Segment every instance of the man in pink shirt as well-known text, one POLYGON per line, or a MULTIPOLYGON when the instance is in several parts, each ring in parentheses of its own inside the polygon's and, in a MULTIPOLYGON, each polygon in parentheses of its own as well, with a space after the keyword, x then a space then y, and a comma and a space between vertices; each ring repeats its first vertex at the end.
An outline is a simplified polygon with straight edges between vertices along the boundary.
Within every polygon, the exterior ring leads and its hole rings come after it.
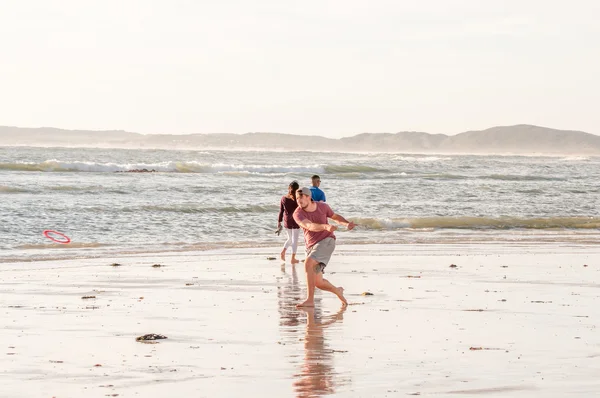
POLYGON ((352 230, 357 224, 348 221, 339 214, 335 214, 325 202, 311 202, 311 189, 304 187, 296 191, 296 199, 298 206, 293 215, 295 221, 304 231, 306 250, 305 268, 307 280, 307 299, 302 303, 296 306, 301 307, 314 307, 314 297, 315 287, 336 294, 343 304, 347 306, 347 302, 343 294, 344 288, 334 286, 327 280, 323 278, 323 272, 332 255, 335 248, 335 237, 334 232, 338 227, 327 222, 329 217, 337 223, 346 225, 348 230, 352 230))

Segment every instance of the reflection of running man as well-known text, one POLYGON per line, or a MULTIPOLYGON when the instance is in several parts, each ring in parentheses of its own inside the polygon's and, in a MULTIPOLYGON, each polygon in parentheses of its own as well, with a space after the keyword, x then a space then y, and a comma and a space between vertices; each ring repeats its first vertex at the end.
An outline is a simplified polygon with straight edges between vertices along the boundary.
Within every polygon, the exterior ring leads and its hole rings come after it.
POLYGON ((304 362, 294 384, 295 389, 299 398, 312 397, 318 397, 329 394, 334 394, 336 389, 343 381, 339 380, 335 380, 336 372, 333 366, 334 360, 333 350, 329 349, 325 336, 325 328, 330 325, 343 320, 343 313, 347 307, 343 306, 336 314, 323 318, 319 322, 319 309, 311 308, 302 308, 307 316, 307 321, 304 347, 305 351, 304 362))
POLYGON ((278 305, 280 316, 280 325, 283 337, 291 337, 290 341, 297 341, 297 336, 294 336, 298 329, 296 327, 300 325, 299 312, 296 308, 296 303, 300 301, 302 294, 298 279, 298 276, 295 265, 291 267, 291 274, 286 274, 286 269, 285 264, 282 264, 281 271, 286 277, 286 282, 282 284, 278 284, 277 289, 278 305))
POLYGON ((297 307, 313 307, 315 287, 334 293, 346 306, 347 302, 343 294, 344 288, 333 286, 330 282, 323 278, 323 272, 331 257, 335 248, 335 236, 333 232, 338 228, 328 223, 328 217, 338 223, 345 224, 349 230, 353 229, 357 224, 348 221, 340 215, 334 213, 327 203, 311 201, 311 192, 309 188, 305 187, 296 191, 296 200, 299 206, 294 213, 294 219, 303 230, 306 244, 306 254, 305 267, 307 282, 307 299, 297 307))

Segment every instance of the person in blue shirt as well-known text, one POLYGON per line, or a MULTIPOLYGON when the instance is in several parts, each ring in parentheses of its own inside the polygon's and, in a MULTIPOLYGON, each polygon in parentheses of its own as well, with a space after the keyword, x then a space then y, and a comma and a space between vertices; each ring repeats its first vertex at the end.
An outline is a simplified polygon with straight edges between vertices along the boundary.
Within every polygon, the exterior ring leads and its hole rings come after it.
POLYGON ((319 188, 320 184, 320 177, 317 175, 313 175, 312 178, 312 185, 310 188, 312 196, 312 200, 316 202, 326 202, 326 200, 325 193, 319 188))

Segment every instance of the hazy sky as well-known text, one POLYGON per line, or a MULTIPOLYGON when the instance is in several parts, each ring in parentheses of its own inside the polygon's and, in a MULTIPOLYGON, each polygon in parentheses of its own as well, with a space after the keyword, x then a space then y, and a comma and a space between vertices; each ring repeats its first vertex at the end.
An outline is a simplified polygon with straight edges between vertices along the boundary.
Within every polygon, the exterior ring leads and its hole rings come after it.
POLYGON ((408 130, 450 134, 496 126, 525 123, 600 134, 600 112, 596 109, 600 98, 600 0, 509 0, 495 1, 473 0, 312 0, 296 1, 276 0, 144 1, 124 0, 4 0, 0 14, 0 125, 31 127, 47 126, 72 129, 121 129, 144 133, 202 133, 263 131, 341 137, 363 132, 394 132, 408 130))

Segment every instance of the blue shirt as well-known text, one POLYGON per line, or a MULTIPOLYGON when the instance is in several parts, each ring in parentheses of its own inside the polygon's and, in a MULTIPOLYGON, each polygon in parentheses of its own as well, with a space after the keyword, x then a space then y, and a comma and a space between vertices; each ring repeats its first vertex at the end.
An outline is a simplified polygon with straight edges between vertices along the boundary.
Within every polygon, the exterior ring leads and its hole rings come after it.
POLYGON ((326 198, 324 193, 322 190, 315 186, 311 186, 310 188, 312 197, 312 200, 316 202, 322 201, 325 202, 326 200, 326 198))

